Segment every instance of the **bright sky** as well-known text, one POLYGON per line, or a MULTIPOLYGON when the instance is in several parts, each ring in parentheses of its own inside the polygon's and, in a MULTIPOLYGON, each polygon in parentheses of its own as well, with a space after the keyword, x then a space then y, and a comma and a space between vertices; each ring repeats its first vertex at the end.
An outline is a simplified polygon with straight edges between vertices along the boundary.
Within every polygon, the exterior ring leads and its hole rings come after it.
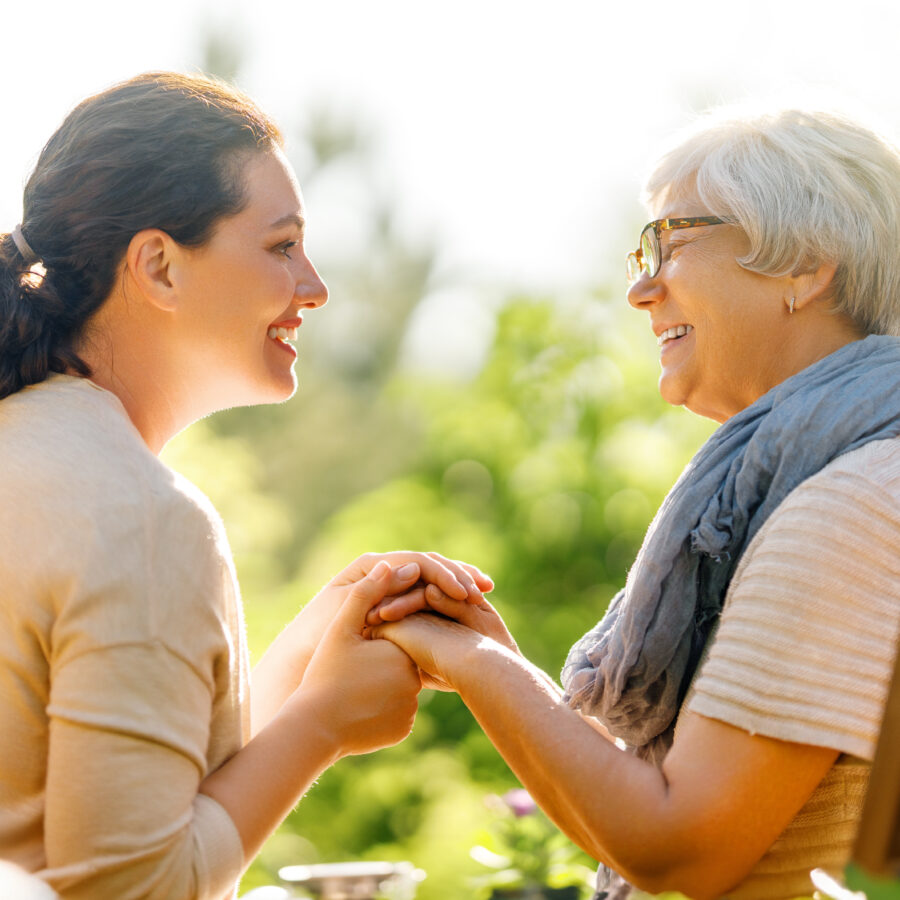
MULTIPOLYGON (((22 184, 42 144, 75 101, 111 83, 150 68, 191 69, 200 61, 199 36, 206 25, 235 29, 243 36, 249 60, 241 85, 286 127, 298 122, 313 102, 357 118, 375 136, 379 180, 395 194, 408 232, 436 240, 444 267, 458 280, 559 292, 616 272, 643 218, 637 199, 640 178, 663 138, 711 102, 765 97, 784 89, 815 89, 828 101, 863 106, 896 136, 900 133, 900 81, 896 73, 900 40, 900 4, 893 0, 693 0, 687 4, 657 0, 483 0, 284 0, 280 3, 156 0, 152 3, 46 0, 5 4, 0 35, 5 121, 0 147, 0 228, 9 230, 19 218, 22 184)), ((310 244, 353 239, 338 212, 310 208, 310 244)))

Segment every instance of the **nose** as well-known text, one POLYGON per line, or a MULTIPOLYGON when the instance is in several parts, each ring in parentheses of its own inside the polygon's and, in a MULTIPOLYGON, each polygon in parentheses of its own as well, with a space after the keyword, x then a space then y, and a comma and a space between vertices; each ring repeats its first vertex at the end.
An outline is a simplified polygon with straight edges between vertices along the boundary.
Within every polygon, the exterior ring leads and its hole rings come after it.
POLYGON ((627 292, 627 299, 630 305, 636 309, 649 309, 653 304, 661 301, 664 293, 663 287, 657 278, 650 278, 646 272, 642 272, 639 278, 631 284, 627 292))
POLYGON ((327 303, 329 295, 328 289, 312 262, 304 252, 295 288, 294 295, 299 302, 299 308, 313 309, 321 307, 327 303))

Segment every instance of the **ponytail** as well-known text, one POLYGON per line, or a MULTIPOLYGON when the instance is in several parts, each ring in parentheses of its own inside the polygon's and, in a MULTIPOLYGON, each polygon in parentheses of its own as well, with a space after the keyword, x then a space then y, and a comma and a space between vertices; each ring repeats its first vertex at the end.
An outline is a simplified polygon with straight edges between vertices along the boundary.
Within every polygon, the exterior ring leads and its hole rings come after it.
POLYGON ((17 245, 13 234, 0 235, 0 399, 18 391, 24 387, 44 380, 52 372, 71 371, 76 374, 87 376, 91 371, 72 349, 73 323, 58 295, 54 291, 46 273, 25 258, 17 245))

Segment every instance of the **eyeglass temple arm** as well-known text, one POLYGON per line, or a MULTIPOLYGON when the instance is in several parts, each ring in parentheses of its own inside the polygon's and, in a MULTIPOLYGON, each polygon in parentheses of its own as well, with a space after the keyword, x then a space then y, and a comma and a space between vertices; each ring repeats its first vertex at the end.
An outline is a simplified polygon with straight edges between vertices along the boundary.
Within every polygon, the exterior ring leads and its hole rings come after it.
POLYGON ((659 221, 659 230, 671 230, 686 227, 719 224, 725 224, 726 221, 716 216, 702 216, 702 217, 668 218, 659 221))

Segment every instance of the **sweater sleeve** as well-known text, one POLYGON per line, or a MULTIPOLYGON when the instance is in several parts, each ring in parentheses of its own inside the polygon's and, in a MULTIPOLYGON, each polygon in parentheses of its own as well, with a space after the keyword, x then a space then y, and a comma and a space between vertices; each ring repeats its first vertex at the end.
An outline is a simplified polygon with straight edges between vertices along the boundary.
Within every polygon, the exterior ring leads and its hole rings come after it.
POLYGON ((846 455, 792 491, 749 546, 733 580, 712 646, 687 700, 687 709, 752 732, 787 741, 828 747, 869 760, 874 756, 900 625, 900 441, 878 441, 846 455))
MULTIPOLYGON (((108 897, 178 900, 216 900, 232 894, 244 862, 240 838, 228 814, 213 799, 198 794, 198 786, 209 769, 210 745, 217 740, 211 725, 221 705, 235 702, 230 685, 238 651, 229 633, 227 597, 222 597, 231 573, 216 519, 191 499, 177 493, 148 503, 149 512, 126 534, 100 531, 86 543, 80 571, 60 600, 53 641, 44 832, 47 867, 40 875, 67 900, 108 897)), ((240 729, 231 752, 240 746, 240 729)))

